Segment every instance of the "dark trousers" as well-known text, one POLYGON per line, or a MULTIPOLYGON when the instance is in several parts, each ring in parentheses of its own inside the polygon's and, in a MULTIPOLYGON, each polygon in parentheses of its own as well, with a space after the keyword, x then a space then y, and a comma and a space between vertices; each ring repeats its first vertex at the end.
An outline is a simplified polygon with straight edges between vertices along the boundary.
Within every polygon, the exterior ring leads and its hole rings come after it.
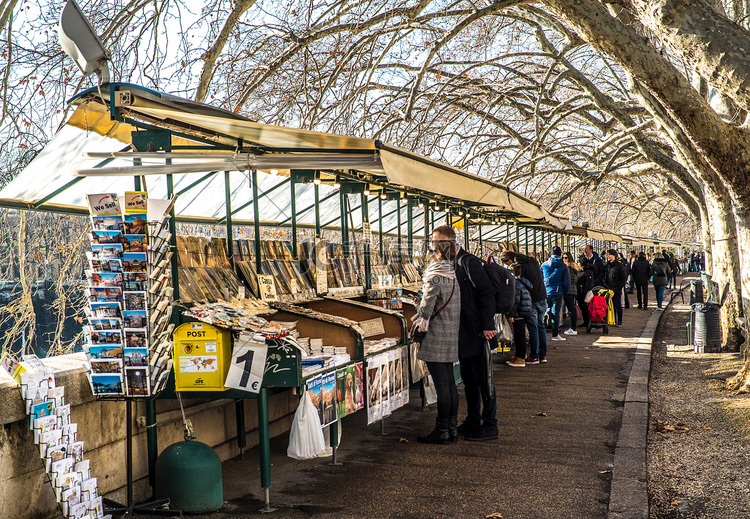
POLYGON ((497 433, 498 427, 496 414, 497 406, 495 386, 491 376, 492 370, 489 348, 485 354, 460 359, 460 370, 464 385, 467 404, 467 414, 466 423, 469 428, 477 428, 482 426, 497 433))
POLYGON ((571 324, 570 328, 575 331, 577 327, 576 299, 577 296, 575 295, 566 294, 564 297, 565 305, 570 315, 571 324))
POLYGON ((623 294, 624 298, 625 308, 629 308, 630 306, 630 304, 627 290, 623 290, 623 294))
POLYGON ((615 320, 616 324, 622 324, 623 311, 622 300, 621 302, 622 296, 622 288, 618 288, 620 289, 614 290, 613 305, 614 312, 615 316, 615 320))
POLYGON ((526 331, 526 319, 519 317, 515 317, 513 323, 513 332, 515 351, 515 357, 520 358, 525 358, 527 350, 526 331))
POLYGON ((426 362, 429 372, 432 377, 434 383, 437 396, 437 421, 445 420, 446 427, 450 418, 457 418, 459 401, 453 368, 453 363, 449 362, 426 362))
POLYGON ((648 304, 648 283, 643 284, 637 284, 636 286, 638 306, 642 308, 647 308, 648 304))
POLYGON ((585 293, 581 293, 580 289, 577 297, 578 305, 581 310, 583 322, 583 326, 587 326, 589 322, 588 305, 585 300, 585 293))

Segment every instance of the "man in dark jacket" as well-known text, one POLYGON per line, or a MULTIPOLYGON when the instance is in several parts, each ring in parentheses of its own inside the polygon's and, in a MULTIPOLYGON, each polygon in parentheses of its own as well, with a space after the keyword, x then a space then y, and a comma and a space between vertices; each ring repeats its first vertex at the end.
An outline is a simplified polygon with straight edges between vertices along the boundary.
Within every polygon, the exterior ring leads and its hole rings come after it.
POLYGON ((608 260, 605 272, 605 283, 607 287, 614 292, 613 301, 612 299, 615 316, 615 326, 622 327, 623 308, 622 305, 622 292, 627 280, 627 272, 625 266, 619 261, 617 250, 611 249, 607 252, 608 260))
POLYGON ((582 268, 582 272, 578 279, 578 302, 581 309, 584 328, 589 322, 588 305, 585 300, 586 294, 596 286, 602 286, 604 275, 604 265, 601 258, 593 249, 591 245, 584 246, 584 252, 579 258, 579 264, 582 268))
MULTIPOLYGON (((492 369, 490 350, 497 347, 494 318, 495 310, 495 289, 485 272, 480 259, 459 247, 456 256, 456 276, 461 292, 461 307, 459 333, 459 352, 460 370, 464 385, 467 404, 467 418, 458 428, 458 433, 465 435, 466 440, 477 441, 496 439, 499 433, 496 412, 497 404, 495 387, 492 378, 492 369)), ((436 241, 443 240, 455 240, 455 232, 452 227, 445 225, 434 229, 432 239, 436 241)))
POLYGON ((511 251, 506 250, 501 253, 500 258, 503 263, 510 266, 516 264, 520 266, 523 277, 532 283, 531 295, 534 314, 530 320, 535 320, 537 327, 536 340, 531 332, 529 341, 531 353, 526 360, 526 364, 533 364, 546 363, 547 345, 546 328, 544 322, 544 316, 547 311, 547 298, 543 275, 538 261, 532 257, 511 251))
POLYGON ((633 278, 633 282, 636 288, 638 305, 638 309, 648 309, 648 286, 650 275, 650 270, 651 266, 648 260, 647 260, 645 252, 640 252, 637 257, 632 263, 631 272, 633 278))

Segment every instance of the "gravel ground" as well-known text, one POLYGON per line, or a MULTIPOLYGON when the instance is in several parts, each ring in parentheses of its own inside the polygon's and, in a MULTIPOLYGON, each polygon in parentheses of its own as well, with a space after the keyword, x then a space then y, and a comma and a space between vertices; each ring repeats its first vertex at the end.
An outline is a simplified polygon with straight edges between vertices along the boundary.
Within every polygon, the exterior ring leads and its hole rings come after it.
POLYGON ((724 389, 724 381, 738 371, 743 363, 739 353, 709 354, 695 354, 686 345, 685 325, 690 310, 686 304, 671 305, 662 319, 655 336, 649 392, 650 400, 650 417, 647 458, 650 518, 668 519, 705 518, 737 519, 750 517, 750 395, 736 395, 724 389))

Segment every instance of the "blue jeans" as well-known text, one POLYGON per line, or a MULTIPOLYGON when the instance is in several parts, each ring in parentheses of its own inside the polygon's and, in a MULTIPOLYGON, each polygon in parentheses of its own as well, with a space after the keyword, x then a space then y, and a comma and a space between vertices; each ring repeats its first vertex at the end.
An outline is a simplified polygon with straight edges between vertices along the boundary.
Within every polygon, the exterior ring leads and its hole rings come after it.
POLYGON ((532 303, 532 307, 535 309, 537 326, 538 348, 534 351, 533 342, 531 347, 532 351, 529 357, 541 358, 546 357, 547 351, 547 343, 546 330, 544 322, 544 316, 547 310, 547 301, 544 299, 540 301, 532 303))
POLYGON ((666 285, 657 285, 654 287, 656 292, 657 304, 658 308, 662 308, 663 298, 666 285))
POLYGON ((547 305, 551 312, 552 332, 552 337, 558 336, 559 332, 560 317, 560 313, 562 306, 563 299, 563 295, 562 294, 558 295, 547 295, 547 305))

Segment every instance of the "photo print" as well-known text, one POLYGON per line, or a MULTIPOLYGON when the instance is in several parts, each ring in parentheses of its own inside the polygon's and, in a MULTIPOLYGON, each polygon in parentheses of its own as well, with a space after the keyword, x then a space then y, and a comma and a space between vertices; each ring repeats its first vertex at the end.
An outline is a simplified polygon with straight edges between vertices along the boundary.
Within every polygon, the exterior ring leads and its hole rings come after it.
POLYGON ((146 290, 148 284, 147 281, 147 272, 130 272, 124 274, 124 282, 126 291, 142 291, 146 290))
POLYGON ((121 215, 117 214, 118 215, 108 215, 92 216, 92 226, 94 230, 103 231, 116 231, 123 232, 123 219, 121 215))
POLYGON ((91 372, 95 374, 110 373, 121 373, 123 367, 122 360, 118 359, 108 359, 98 360, 93 358, 88 362, 91 368, 91 372))
POLYGON ((130 396, 149 396, 150 392, 149 381, 149 373, 147 368, 126 368, 125 372, 127 395, 130 396))
POLYGON ((143 234, 125 234, 123 240, 124 248, 124 252, 147 252, 147 235, 143 234))
POLYGON ((124 234, 134 234, 145 235, 147 232, 147 219, 146 214, 139 213, 141 214, 129 214, 125 216, 124 225, 124 234))
POLYGON ((123 355, 123 359, 125 367, 142 367, 148 365, 148 348, 142 347, 133 348, 125 347, 123 355))
POLYGON ((124 311, 141 310, 146 310, 147 304, 147 293, 144 291, 126 291, 123 296, 124 306, 124 311))
POLYGON ((136 330, 126 329, 125 332, 126 342, 125 346, 128 348, 147 348, 146 331, 144 330, 136 330))
POLYGON ((122 358, 123 353, 123 349, 122 345, 91 345, 88 352, 91 360, 109 360, 122 358))
POLYGON ((94 394, 99 395, 118 395, 123 394, 123 379, 121 375, 111 374, 92 374, 91 377, 92 385, 94 394))
POLYGON ((140 272, 147 272, 147 260, 146 253, 135 252, 123 253, 123 270, 125 273, 140 272))
POLYGON ((122 287, 123 277, 122 273, 108 272, 92 272, 91 274, 90 283, 92 287, 103 287, 118 288, 122 287))
POLYGON ((121 231, 111 230, 93 230, 91 233, 91 244, 118 244, 123 242, 123 235, 121 231))
POLYGON ((125 328, 146 328, 147 324, 147 314, 146 310, 125 310, 123 313, 123 324, 125 328))
POLYGON ((114 243, 110 244, 91 244, 92 252, 92 259, 115 259, 122 258, 123 254, 123 245, 120 243, 114 243))

